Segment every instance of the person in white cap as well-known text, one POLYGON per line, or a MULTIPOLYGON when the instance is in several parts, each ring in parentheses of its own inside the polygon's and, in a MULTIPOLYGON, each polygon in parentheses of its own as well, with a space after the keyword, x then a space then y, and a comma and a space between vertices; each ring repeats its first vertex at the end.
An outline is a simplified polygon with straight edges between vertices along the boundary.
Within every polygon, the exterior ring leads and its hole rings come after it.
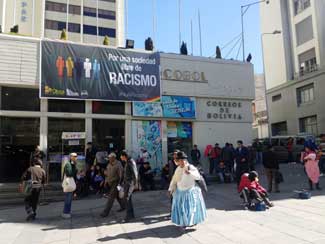
POLYGON ((118 190, 118 186, 122 183, 123 177, 123 167, 121 163, 121 162, 116 159, 116 154, 113 152, 108 155, 108 158, 109 162, 107 166, 106 179, 106 183, 108 184, 109 188, 108 199, 105 207, 103 211, 100 215, 102 217, 107 217, 113 205, 115 199, 119 202, 121 209, 118 211, 120 212, 125 210, 125 205, 123 199, 119 198, 118 190))
MULTIPOLYGON (((65 164, 63 174, 64 180, 68 178, 73 178, 74 182, 76 181, 77 169, 76 170, 77 158, 77 153, 71 153, 70 156, 70 161, 65 164)), ((62 215, 63 218, 71 218, 71 208, 74 190, 72 191, 69 190, 68 192, 66 191, 63 193, 65 194, 64 207, 62 215)))

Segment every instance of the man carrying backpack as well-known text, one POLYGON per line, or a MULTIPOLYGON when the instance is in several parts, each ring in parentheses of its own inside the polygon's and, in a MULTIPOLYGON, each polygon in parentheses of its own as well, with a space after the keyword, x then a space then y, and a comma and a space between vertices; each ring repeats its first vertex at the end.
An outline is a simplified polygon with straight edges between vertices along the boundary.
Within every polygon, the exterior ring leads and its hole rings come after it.
POLYGON ((122 151, 120 155, 120 159, 125 162, 123 181, 124 193, 124 203, 126 207, 126 216, 124 220, 124 222, 129 222, 130 220, 135 218, 132 200, 132 194, 137 183, 138 179, 138 174, 136 164, 134 160, 130 157, 128 155, 125 151, 122 151))

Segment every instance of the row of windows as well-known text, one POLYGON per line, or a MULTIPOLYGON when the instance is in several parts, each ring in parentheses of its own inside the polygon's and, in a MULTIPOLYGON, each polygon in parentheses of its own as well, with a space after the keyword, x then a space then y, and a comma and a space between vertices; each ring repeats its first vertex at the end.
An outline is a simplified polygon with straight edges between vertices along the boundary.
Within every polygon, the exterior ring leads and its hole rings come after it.
MULTIPOLYGON (((39 90, 37 89, 24 88, 4 87, 0 87, 1 92, 0 109, 2 110, 25 111, 40 111, 40 107, 39 90)), ((85 113, 85 101, 73 100, 64 100, 48 99, 48 112, 58 112, 81 113, 85 113)), ((95 114, 125 114, 125 106, 123 102, 112 102, 92 101, 92 112, 95 114)))
MULTIPOLYGON (((298 106, 311 102, 315 100, 314 91, 314 84, 308 84, 308 85, 301 87, 297 88, 296 92, 297 98, 297 104, 298 106)), ((282 95, 281 94, 277 94, 277 95, 272 96, 272 102, 274 102, 278 101, 282 99, 282 95)))
MULTIPOLYGON (((61 30, 66 29, 66 22, 56 21, 50 20, 46 20, 45 23, 45 28, 48 29, 57 30, 61 30)), ((115 29, 102 27, 98 27, 98 35, 101 36, 107 36, 115 38, 116 37, 116 33, 115 29)), ((83 34, 97 35, 97 26, 83 25, 83 34)), ((69 23, 68 24, 68 32, 80 33, 81 32, 80 25, 81 24, 69 23)))
MULTIPOLYGON (((67 11, 67 6, 66 4, 47 1, 46 4, 46 10, 48 11, 52 11, 66 13, 67 11)), ((109 19, 114 20, 116 19, 116 15, 114 11, 106 10, 102 9, 98 9, 98 18, 109 19)), ((96 17, 97 13, 97 8, 85 7, 83 9, 83 15, 85 16, 96 17)), ((70 14, 79 15, 81 14, 81 6, 75 5, 69 5, 69 12, 70 14)))
MULTIPOLYGON (((313 115, 307 117, 299 118, 299 129, 300 133, 306 133, 314 135, 317 135, 318 133, 317 115, 313 115)), ((274 136, 283 135, 287 135, 288 133, 287 127, 287 123, 285 120, 284 122, 274 123, 272 125, 272 135, 274 136)))

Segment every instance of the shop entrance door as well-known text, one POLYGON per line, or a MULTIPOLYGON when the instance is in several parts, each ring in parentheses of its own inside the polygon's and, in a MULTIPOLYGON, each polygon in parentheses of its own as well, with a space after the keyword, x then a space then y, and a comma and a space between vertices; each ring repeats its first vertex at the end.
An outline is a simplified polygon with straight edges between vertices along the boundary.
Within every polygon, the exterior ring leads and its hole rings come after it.
POLYGON ((39 118, 29 118, 7 117, 0 117, 0 182, 19 182, 24 171, 29 167, 30 163, 31 154, 34 150, 35 146, 39 144, 40 124, 39 118))

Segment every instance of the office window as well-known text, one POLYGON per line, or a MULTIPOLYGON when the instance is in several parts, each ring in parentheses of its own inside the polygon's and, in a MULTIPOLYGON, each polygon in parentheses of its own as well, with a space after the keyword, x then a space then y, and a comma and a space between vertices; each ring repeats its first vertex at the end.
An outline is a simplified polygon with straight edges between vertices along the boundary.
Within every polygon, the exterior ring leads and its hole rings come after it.
POLYGON ((302 12, 309 7, 310 7, 310 0, 294 0, 294 11, 295 15, 296 15, 302 12))
POLYGON ((297 46, 301 45, 313 39, 314 38, 313 34, 312 16, 310 16, 305 19, 297 24, 296 25, 296 32, 297 42, 297 46))
POLYGON ((317 126, 317 116, 315 115, 313 116, 312 116, 301 118, 299 119, 300 131, 302 133, 307 133, 315 135, 317 135, 318 131, 317 126))
POLYGON ((272 102, 278 101, 281 100, 282 96, 281 94, 276 94, 278 95, 272 96, 272 102))
POLYGON ((49 11, 53 11, 66 13, 67 11, 67 4, 54 2, 48 1, 46 1, 46 10, 49 11))
POLYGON ((83 32, 84 34, 97 35, 97 30, 96 26, 84 25, 83 26, 83 32))
POLYGON ((304 74, 316 71, 318 68, 316 57, 315 49, 313 48, 301 54, 298 56, 299 62, 299 68, 300 66, 299 72, 300 76, 304 75, 304 74))
POLYGON ((285 120, 284 122, 280 122, 271 124, 272 134, 272 136, 283 135, 287 135, 287 123, 285 120))
POLYGON ((101 9, 98 9, 98 16, 99 18, 110 19, 115 20, 116 16, 114 11, 105 10, 101 9))
POLYGON ((309 84, 309 85, 298 88, 297 89, 297 103, 299 107, 302 103, 303 104, 310 102, 314 100, 314 86, 313 84, 309 84))
POLYGON ((115 37, 116 35, 116 30, 111 28, 109 28, 99 27, 99 35, 102 36, 106 36, 106 35, 110 37, 115 37))
POLYGON ((84 16, 96 17, 96 12, 97 14, 96 8, 84 7, 84 8, 83 12, 84 16))
POLYGON ((68 23, 68 32, 80 33, 80 24, 70 23, 68 23))
POLYGON ((76 5, 69 5, 69 13, 72 14, 76 15, 80 15, 81 11, 81 7, 76 5))
POLYGON ((125 114, 125 103, 123 102, 111 102, 97 101, 93 101, 92 104, 92 113, 97 114, 125 114))
POLYGON ((51 112, 59 112, 78 113, 85 113, 85 101, 77 100, 72 100, 54 99, 49 99, 48 102, 48 111, 51 112))
POLYGON ((24 88, 6 87, 2 87, 0 88, 1 92, 1 100, 0 102, 2 111, 3 110, 7 110, 26 111, 40 111, 40 107, 39 90, 37 89, 24 88))
POLYGON ((55 21, 51 20, 45 20, 45 28, 47 29, 58 30, 62 30, 66 28, 66 22, 55 21))

